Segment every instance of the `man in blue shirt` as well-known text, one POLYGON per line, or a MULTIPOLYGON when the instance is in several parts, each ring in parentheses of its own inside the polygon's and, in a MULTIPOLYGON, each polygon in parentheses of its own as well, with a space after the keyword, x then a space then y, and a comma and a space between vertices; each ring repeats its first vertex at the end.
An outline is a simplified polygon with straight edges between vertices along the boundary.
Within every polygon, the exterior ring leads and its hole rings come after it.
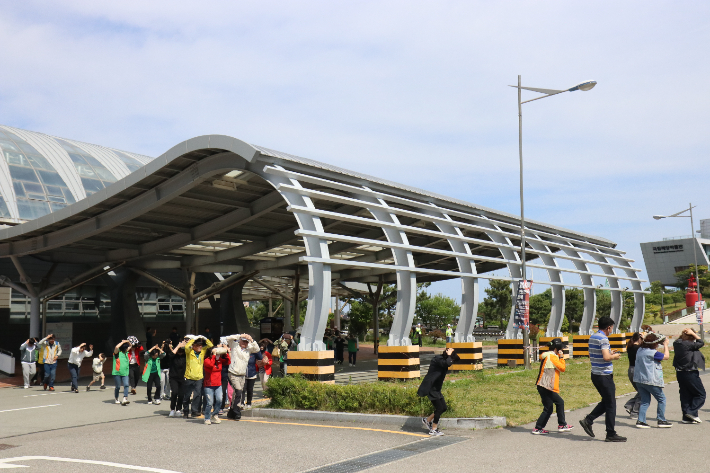
POLYGON ((589 353, 591 364, 591 378, 592 382, 602 398, 601 402, 579 423, 590 437, 595 437, 592 428, 592 422, 604 413, 606 426, 606 442, 626 442, 626 438, 618 435, 615 430, 616 405, 615 388, 613 377, 613 368, 612 361, 620 358, 620 353, 611 350, 608 335, 612 332, 614 321, 609 317, 601 317, 598 322, 599 331, 592 335, 589 340, 589 353))

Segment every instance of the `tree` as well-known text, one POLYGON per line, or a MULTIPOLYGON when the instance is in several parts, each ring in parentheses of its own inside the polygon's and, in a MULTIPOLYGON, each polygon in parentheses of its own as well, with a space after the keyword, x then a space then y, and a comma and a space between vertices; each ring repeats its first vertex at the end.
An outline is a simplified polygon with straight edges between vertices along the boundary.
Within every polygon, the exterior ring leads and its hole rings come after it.
POLYGON ((551 312, 551 303, 552 293, 550 288, 541 293, 532 295, 529 300, 530 308, 530 323, 538 325, 546 325, 548 324, 551 312))
POLYGON ((416 313, 417 317, 423 325, 433 328, 443 328, 448 324, 453 322, 455 318, 460 312, 460 307, 453 298, 445 296, 441 294, 423 299, 417 304, 416 313))
POLYGON ((569 324, 568 331, 571 332, 575 330, 575 325, 578 329, 582 319, 584 310, 584 291, 581 289, 570 288, 565 290, 565 316, 569 324))
POLYGON ((348 314, 348 328, 349 332, 354 334, 359 337, 365 334, 371 326, 373 310, 372 305, 364 301, 352 299, 351 301, 348 314))
POLYGON ((498 318, 501 327, 505 327, 512 308, 512 293, 509 281, 498 280, 489 280, 489 288, 485 289, 486 297, 483 302, 487 317, 494 320, 498 318))
MULTIPOLYGON (((688 269, 680 271, 675 273, 676 281, 677 281, 676 286, 683 291, 687 290, 688 284, 688 279, 691 274, 695 274, 695 265, 690 265, 688 269)), ((710 289, 710 274, 707 266, 699 265, 698 268, 699 284, 701 293, 707 294, 710 289)))

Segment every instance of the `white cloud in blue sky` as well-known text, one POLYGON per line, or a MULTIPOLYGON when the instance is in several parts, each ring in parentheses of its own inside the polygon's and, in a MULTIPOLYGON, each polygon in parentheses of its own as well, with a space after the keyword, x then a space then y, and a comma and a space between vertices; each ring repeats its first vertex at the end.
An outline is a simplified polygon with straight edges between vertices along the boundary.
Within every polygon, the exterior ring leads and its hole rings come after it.
MULTIPOLYGON (((710 4, 699 2, 388 2, 163 2, 27 1, 3 3, 0 27, 0 123, 156 156, 189 137, 220 132, 257 144, 387 178, 511 213, 519 213, 516 90, 509 88, 521 73, 526 86, 564 89, 589 78, 599 81, 594 91, 565 94, 524 105, 526 217, 613 240, 644 268, 638 242, 691 233, 685 220, 653 221, 650 215, 678 211, 691 200, 698 204, 697 216, 710 218, 710 206, 705 201, 710 148, 708 141, 710 97, 707 91, 710 4)), ((457 296, 459 285, 451 281, 436 288, 457 296)))

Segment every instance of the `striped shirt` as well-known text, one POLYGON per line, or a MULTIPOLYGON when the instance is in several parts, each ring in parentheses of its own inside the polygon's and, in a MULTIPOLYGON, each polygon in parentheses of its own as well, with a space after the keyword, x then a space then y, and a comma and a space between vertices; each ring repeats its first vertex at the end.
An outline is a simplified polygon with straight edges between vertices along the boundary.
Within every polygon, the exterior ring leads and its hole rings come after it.
POLYGON ((591 373, 598 375, 609 375, 613 374, 613 366, 611 361, 604 361, 602 350, 605 349, 611 351, 609 340, 605 333, 601 331, 598 331, 589 338, 589 353, 591 364, 591 373))

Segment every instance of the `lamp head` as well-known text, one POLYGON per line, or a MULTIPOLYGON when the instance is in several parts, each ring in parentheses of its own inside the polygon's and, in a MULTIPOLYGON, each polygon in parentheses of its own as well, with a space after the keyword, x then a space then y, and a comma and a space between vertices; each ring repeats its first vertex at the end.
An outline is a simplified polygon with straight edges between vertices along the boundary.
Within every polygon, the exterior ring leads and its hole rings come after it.
POLYGON ((653 217, 654 219, 659 220, 665 218, 665 216, 659 215, 654 215, 653 217))
POLYGON ((572 92, 577 90, 588 91, 595 87, 598 83, 595 81, 591 80, 589 81, 585 81, 576 85, 568 90, 568 91, 572 92))

